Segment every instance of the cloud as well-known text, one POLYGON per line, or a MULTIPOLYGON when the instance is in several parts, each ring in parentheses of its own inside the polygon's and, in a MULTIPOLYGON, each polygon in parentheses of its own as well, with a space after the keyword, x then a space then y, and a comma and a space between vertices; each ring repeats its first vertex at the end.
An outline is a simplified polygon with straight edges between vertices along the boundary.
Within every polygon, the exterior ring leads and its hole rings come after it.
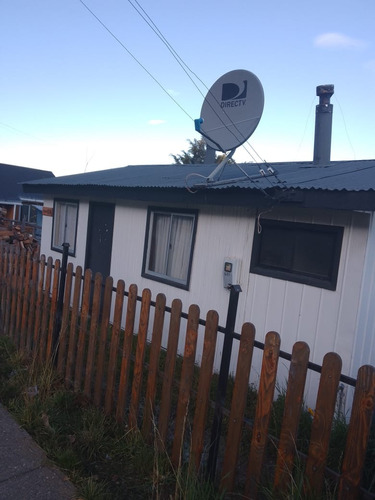
POLYGON ((148 123, 150 125, 159 125, 165 123, 165 120, 157 119, 151 119, 153 120, 149 120, 148 123))
POLYGON ((350 37, 340 33, 336 33, 325 33, 317 36, 314 40, 314 45, 321 48, 337 48, 341 49, 354 48, 362 48, 366 45, 364 41, 350 37))

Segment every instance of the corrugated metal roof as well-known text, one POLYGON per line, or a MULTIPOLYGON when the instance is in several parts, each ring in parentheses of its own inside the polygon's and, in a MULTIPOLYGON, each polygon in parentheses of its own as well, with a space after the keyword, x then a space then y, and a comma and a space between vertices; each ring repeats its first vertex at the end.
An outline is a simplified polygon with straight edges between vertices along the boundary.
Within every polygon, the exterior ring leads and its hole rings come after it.
POLYGON ((24 167, 0 163, 0 200, 3 202, 7 202, 11 203, 20 201, 20 197, 22 194, 22 189, 21 182, 27 182, 43 178, 53 177, 53 173, 49 171, 24 167))
POLYGON ((310 190, 367 191, 375 190, 375 159, 373 160, 345 161, 336 161, 324 166, 318 166, 310 162, 290 162, 266 164, 254 164, 250 163, 226 165, 218 182, 207 184, 206 179, 217 165, 138 165, 45 179, 37 180, 25 183, 30 187, 35 186, 103 186, 121 188, 182 188, 191 187, 198 184, 209 189, 226 189, 231 188, 263 190, 271 188, 280 188, 310 190), (260 169, 264 169, 265 175, 260 175, 260 169), (269 173, 268 168, 273 170, 275 174, 269 173))

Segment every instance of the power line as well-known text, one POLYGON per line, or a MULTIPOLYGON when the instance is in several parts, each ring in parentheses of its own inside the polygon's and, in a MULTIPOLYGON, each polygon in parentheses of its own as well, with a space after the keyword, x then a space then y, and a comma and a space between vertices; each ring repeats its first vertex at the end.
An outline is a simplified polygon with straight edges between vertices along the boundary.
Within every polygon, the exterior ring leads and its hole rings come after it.
POLYGON ((85 3, 83 0, 78 0, 86 9, 99 23, 114 39, 133 59, 154 81, 168 96, 193 122, 193 118, 189 114, 168 91, 149 70, 140 62, 137 58, 125 45, 101 20, 85 3))

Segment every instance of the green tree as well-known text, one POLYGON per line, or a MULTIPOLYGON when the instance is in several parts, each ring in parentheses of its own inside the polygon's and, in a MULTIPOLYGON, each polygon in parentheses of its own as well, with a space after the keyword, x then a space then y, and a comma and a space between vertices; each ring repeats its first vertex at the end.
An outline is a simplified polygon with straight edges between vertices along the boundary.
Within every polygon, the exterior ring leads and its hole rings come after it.
MULTIPOLYGON (((187 140, 190 146, 187 150, 183 150, 181 153, 176 155, 172 154, 170 155, 174 160, 175 164, 179 165, 190 164, 201 164, 205 163, 205 159, 207 152, 207 146, 205 141, 202 137, 201 139, 187 140)), ((222 153, 214 152, 215 163, 220 163, 224 159, 225 155, 222 153)), ((227 164, 232 164, 234 160, 229 159, 227 164)))
POLYGON ((200 139, 188 140, 190 147, 186 151, 184 150, 179 154, 175 155, 171 154, 172 157, 177 165, 190 164, 203 164, 205 160, 206 150, 207 146, 203 138, 200 139))

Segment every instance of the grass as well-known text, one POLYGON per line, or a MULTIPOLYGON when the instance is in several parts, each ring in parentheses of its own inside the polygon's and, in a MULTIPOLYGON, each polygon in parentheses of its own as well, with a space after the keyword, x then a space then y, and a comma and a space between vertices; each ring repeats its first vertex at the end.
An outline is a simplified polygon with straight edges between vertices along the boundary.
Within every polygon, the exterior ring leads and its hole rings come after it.
POLYGON ((38 363, 17 353, 12 344, 6 337, 0 337, 0 400, 45 451, 47 455, 71 480, 77 487, 80 499, 93 500, 142 499, 146 498, 169 499, 215 499, 220 498, 214 487, 196 476, 188 466, 183 466, 177 471, 173 469, 166 453, 145 442, 139 432, 128 431, 87 401, 82 394, 67 390, 51 365, 38 363))

